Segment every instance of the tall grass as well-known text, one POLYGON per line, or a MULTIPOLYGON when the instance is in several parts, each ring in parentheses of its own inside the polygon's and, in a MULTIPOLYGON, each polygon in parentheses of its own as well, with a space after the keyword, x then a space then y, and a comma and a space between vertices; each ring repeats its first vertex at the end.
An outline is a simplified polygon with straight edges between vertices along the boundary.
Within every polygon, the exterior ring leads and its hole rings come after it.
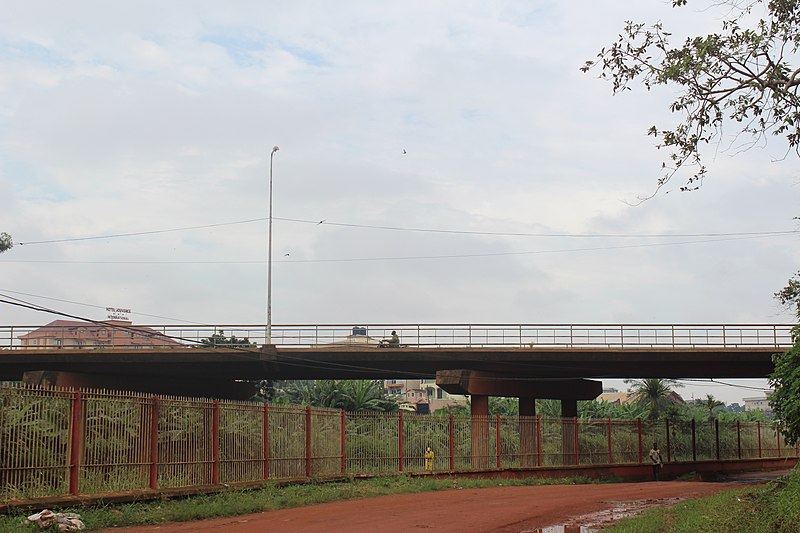
POLYGON ((669 508, 650 509, 639 516, 621 521, 609 530, 618 533, 689 533, 702 532, 753 533, 800 532, 800 471, 796 468, 787 476, 762 486, 738 489, 724 492, 701 499, 686 501, 669 508))

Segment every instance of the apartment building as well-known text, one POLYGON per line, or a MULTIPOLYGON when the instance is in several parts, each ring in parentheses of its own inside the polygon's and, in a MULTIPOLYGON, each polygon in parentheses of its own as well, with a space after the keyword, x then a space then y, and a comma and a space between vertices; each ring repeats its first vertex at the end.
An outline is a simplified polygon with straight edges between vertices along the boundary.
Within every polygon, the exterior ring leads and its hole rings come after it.
POLYGON ((111 346, 118 347, 128 347, 133 349, 150 348, 157 346, 171 346, 181 344, 176 341, 151 328, 132 325, 132 322, 123 320, 110 320, 99 322, 92 322, 65 320, 56 320, 19 337, 22 346, 37 347, 94 348, 111 346))
POLYGON ((435 379, 418 379, 414 380, 384 380, 384 386, 390 395, 394 396, 400 404, 412 407, 419 413, 428 412, 432 413, 442 408, 468 405, 469 401, 467 396, 461 395, 451 395, 436 385, 435 379))

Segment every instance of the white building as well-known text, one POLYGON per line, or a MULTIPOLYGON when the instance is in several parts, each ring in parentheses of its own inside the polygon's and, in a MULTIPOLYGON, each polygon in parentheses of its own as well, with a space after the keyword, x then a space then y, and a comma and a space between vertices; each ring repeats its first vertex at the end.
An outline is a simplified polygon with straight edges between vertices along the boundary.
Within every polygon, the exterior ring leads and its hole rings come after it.
POLYGON ((769 397, 775 391, 771 390, 766 392, 766 396, 743 398, 745 411, 761 411, 767 414, 772 414, 772 410, 769 404, 769 397))

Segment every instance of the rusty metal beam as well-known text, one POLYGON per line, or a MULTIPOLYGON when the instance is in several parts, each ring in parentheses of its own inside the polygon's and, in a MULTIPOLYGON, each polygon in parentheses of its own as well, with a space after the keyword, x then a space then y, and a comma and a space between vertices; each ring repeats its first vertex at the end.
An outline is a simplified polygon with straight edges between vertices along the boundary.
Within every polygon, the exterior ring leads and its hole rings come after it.
POLYGON ((494 374, 466 369, 441 370, 436 373, 436 384, 450 394, 475 395, 509 397, 570 400, 591 400, 602 394, 602 382, 584 379, 569 379, 549 380, 522 378, 509 375, 494 374))

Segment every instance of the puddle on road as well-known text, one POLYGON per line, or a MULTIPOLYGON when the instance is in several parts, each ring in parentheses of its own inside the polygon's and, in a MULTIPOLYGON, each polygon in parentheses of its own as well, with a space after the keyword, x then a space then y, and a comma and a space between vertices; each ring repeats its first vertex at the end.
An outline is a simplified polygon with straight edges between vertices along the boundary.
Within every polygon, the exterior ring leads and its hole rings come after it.
POLYGON ((572 518, 566 523, 562 525, 554 525, 542 528, 526 529, 520 531, 520 533, 596 533, 613 522, 625 518, 631 517, 648 508, 671 506, 682 500, 681 498, 666 498, 662 499, 655 499, 625 502, 607 502, 614 505, 612 508, 572 518))

